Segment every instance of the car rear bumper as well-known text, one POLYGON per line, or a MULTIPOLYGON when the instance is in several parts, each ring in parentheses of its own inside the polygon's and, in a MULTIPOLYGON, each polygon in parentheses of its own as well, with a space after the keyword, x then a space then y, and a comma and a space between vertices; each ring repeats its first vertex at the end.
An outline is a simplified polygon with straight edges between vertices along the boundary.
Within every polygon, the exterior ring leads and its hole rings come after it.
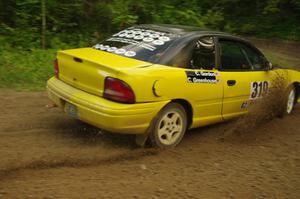
POLYGON ((147 103, 125 104, 117 103, 75 88, 54 77, 47 81, 47 89, 49 98, 57 105, 65 110, 65 104, 67 102, 75 106, 77 110, 76 117, 81 120, 95 126, 108 131, 113 132, 129 134, 142 134, 146 132, 152 120, 156 115, 169 101, 164 101, 147 103))

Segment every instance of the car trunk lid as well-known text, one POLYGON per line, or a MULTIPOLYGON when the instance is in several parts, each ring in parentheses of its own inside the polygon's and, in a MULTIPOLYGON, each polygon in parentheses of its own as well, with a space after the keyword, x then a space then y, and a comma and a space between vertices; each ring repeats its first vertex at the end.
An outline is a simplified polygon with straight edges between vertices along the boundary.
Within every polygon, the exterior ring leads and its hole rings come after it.
POLYGON ((59 69, 59 79, 72 86, 90 93, 101 96, 103 95, 104 83, 106 77, 109 76, 113 77, 117 77, 118 73, 124 72, 129 69, 143 67, 151 65, 151 63, 146 62, 130 58, 125 57, 91 48, 80 48, 76 49, 61 51, 58 52, 57 57, 59 69))

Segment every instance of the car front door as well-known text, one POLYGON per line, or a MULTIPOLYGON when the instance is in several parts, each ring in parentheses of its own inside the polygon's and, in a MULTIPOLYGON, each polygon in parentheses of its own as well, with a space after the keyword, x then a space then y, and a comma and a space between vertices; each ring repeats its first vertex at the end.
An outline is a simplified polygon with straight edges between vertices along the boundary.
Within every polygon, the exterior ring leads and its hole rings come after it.
POLYGON ((273 70, 266 70, 266 60, 260 52, 247 43, 241 41, 224 38, 219 38, 218 43, 218 49, 220 69, 220 73, 223 85, 223 103, 222 114, 224 119, 229 119, 237 116, 246 113, 249 105, 251 101, 261 97, 268 91, 273 74, 273 70))

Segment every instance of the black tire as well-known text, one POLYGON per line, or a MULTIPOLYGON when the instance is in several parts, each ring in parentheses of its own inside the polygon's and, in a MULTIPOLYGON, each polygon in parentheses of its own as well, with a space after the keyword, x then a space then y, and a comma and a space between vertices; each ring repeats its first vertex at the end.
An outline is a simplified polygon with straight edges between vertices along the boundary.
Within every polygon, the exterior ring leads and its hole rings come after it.
POLYGON ((296 97, 297 95, 295 86, 292 85, 288 90, 285 101, 285 107, 284 105, 285 109, 285 114, 291 114, 294 108, 294 106, 296 102, 296 97))
POLYGON ((294 102, 292 107, 291 110, 287 110, 289 109, 288 106, 290 94, 291 92, 295 92, 295 97, 296 95, 296 90, 294 86, 292 85, 288 87, 285 92, 283 96, 282 97, 281 101, 278 108, 277 115, 277 116, 281 118, 285 116, 286 115, 290 114, 292 111, 296 101, 296 99, 293 100, 293 102, 294 102))
POLYGON ((180 104, 171 102, 162 109, 154 119, 151 126, 151 130, 149 136, 152 146, 163 148, 167 148, 174 147, 179 144, 183 137, 186 131, 187 127, 187 115, 185 110, 180 104))

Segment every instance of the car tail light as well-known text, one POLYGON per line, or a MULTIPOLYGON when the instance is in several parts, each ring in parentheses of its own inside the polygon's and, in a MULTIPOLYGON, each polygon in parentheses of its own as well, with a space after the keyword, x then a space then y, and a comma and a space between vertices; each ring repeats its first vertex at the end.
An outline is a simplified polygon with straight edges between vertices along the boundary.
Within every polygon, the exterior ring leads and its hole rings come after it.
POLYGON ((129 104, 135 103, 135 96, 133 91, 129 85, 123 81, 115 78, 109 77, 108 76, 105 80, 104 93, 104 98, 114 101, 124 103, 131 103, 129 104))
POLYGON ((59 78, 59 70, 58 61, 56 58, 54 61, 54 73, 56 78, 59 78))

